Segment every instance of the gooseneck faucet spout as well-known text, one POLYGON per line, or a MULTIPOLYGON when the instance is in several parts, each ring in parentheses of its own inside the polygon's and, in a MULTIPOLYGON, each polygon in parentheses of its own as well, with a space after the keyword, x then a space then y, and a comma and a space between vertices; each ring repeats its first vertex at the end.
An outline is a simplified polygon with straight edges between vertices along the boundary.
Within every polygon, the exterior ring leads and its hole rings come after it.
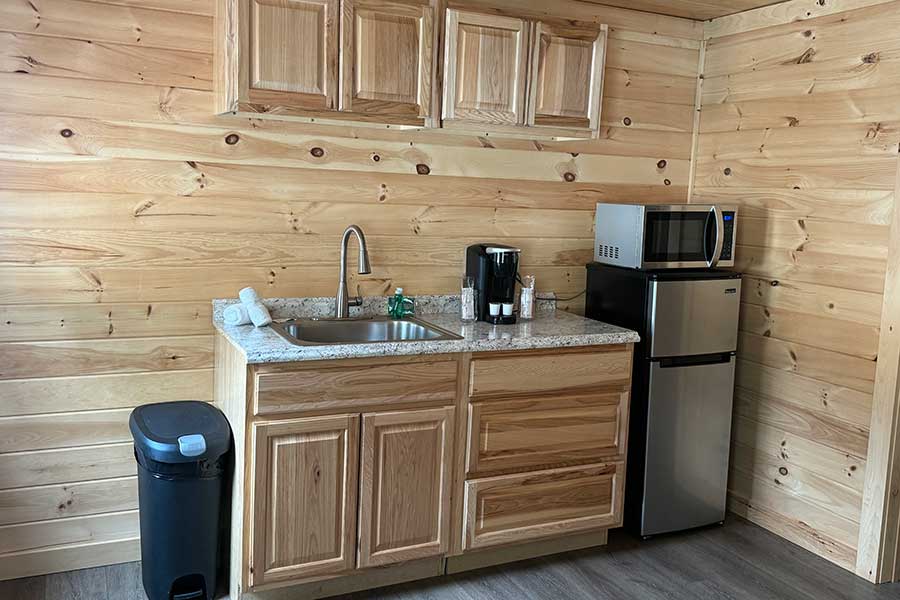
POLYGON ((335 313, 335 318, 347 318, 349 314, 349 306, 361 306, 362 299, 357 296, 351 298, 348 293, 347 286, 347 252, 349 240, 352 234, 356 235, 359 247, 358 264, 358 273, 362 275, 371 273, 369 258, 365 237, 361 228, 356 225, 351 225, 344 231, 341 242, 339 284, 336 296, 335 313))

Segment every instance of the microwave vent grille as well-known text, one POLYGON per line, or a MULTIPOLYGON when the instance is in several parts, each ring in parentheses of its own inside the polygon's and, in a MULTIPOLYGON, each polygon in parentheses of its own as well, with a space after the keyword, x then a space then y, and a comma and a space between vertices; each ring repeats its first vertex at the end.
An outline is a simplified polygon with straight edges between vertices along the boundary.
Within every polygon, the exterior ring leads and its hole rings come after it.
POLYGON ((601 252, 600 253, 602 258, 608 258, 619 259, 619 246, 613 246, 602 244, 600 247, 601 252))

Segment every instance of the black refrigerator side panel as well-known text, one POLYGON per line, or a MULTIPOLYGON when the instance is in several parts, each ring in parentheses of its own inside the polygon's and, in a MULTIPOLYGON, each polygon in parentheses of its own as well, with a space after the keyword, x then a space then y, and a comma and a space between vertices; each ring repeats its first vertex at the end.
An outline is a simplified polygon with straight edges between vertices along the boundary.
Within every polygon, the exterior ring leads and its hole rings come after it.
POLYGON ((650 361, 646 360, 649 336, 648 311, 649 278, 645 272, 592 263, 587 266, 587 293, 585 311, 587 317, 631 329, 639 333, 642 341, 635 345, 630 403, 629 430, 624 507, 624 524, 627 529, 639 534, 641 530, 642 505, 644 492, 650 361))
POLYGON ((624 528, 639 536, 642 529, 642 510, 645 487, 645 474, 647 439, 650 362, 645 360, 634 360, 630 405, 628 451, 627 456, 624 507, 624 528))
POLYGON ((587 285, 585 315, 589 318, 602 321, 637 331, 643 340, 636 346, 636 352, 643 346, 648 334, 647 313, 648 280, 644 272, 592 263, 587 266, 587 285))

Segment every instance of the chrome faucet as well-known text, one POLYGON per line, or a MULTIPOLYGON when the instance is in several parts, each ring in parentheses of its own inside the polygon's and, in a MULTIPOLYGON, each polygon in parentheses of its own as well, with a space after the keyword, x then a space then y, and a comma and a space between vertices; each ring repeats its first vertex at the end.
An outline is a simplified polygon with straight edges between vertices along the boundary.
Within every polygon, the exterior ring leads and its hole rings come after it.
POLYGON ((359 249, 358 262, 358 273, 362 275, 371 273, 371 268, 364 233, 358 225, 350 225, 344 232, 341 240, 340 269, 339 282, 335 302, 335 318, 348 318, 350 306, 361 306, 362 298, 358 296, 349 298, 347 288, 347 261, 346 257, 350 235, 355 234, 358 240, 359 249))

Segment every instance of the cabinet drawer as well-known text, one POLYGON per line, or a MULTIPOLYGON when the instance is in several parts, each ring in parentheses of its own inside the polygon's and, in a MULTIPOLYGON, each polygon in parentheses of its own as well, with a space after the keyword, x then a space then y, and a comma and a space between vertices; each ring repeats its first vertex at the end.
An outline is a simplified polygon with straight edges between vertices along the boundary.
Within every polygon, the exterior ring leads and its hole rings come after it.
POLYGON ((454 360, 386 362, 382 358, 378 362, 338 365, 331 367, 315 367, 284 371, 258 372, 255 379, 254 415, 263 415, 303 411, 359 409, 361 405, 376 404, 386 406, 414 402, 453 403, 456 399, 458 363, 454 360))
POLYGON ((595 463, 624 453, 627 421, 628 392, 610 392, 581 396, 544 398, 540 399, 481 402, 469 404, 469 445, 467 459, 467 473, 476 476, 514 470, 524 470, 585 463, 595 463))
POLYGON ((615 345, 579 352, 557 350, 552 353, 535 353, 480 357, 472 360, 469 375, 469 394, 471 398, 481 398, 494 396, 540 394, 551 392, 575 392, 600 386, 627 385, 631 374, 631 347, 627 345, 615 345))
POLYGON ((472 480, 465 483, 465 523, 464 550, 521 542, 548 536, 555 536, 587 530, 620 526, 622 521, 622 499, 624 480, 624 463, 616 462, 472 480))

